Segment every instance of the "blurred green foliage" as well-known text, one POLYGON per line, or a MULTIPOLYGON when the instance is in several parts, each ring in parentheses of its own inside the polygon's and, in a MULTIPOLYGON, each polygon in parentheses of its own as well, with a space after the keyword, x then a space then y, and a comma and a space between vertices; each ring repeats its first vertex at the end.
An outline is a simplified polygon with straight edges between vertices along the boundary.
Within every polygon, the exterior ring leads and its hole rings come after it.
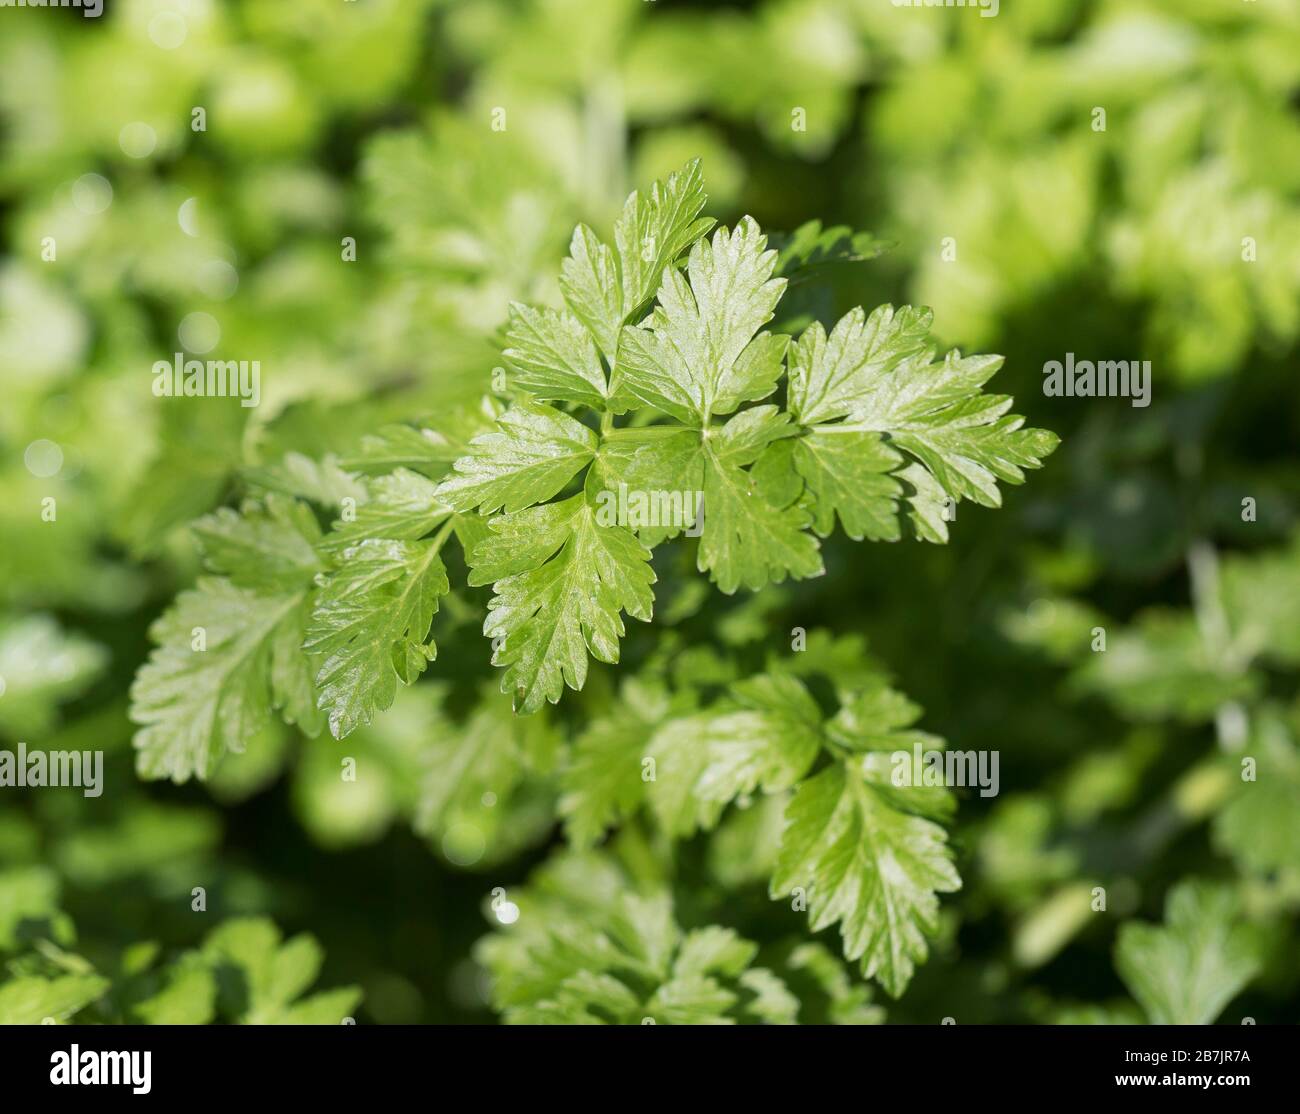
POLYGON ((1296 1021, 1300 955, 1300 521, 1300 11, 1291 0, 1007 0, 992 20, 963 9, 900 9, 879 0, 764 0, 726 5, 636 0, 109 0, 104 17, 6 8, 0 16, 0 746, 104 750, 104 793, 0 791, 0 1019, 248 1020, 477 1021, 639 1017, 647 1003, 666 1020, 913 1021, 1296 1021), (149 627, 201 573, 189 523, 252 499, 283 499, 319 525, 393 466, 452 461, 500 403, 488 403, 510 301, 558 305, 557 270, 575 221, 607 233, 627 192, 701 157, 716 218, 790 231, 815 218, 895 242, 874 261, 833 266, 790 295, 793 329, 886 302, 931 305, 943 341, 1008 357, 997 386, 1064 445, 998 512, 963 504, 947 547, 826 540, 826 577, 724 598, 677 548, 659 552, 656 623, 631 625, 619 667, 593 665, 586 689, 528 722, 512 718, 479 630, 486 590, 453 590, 433 623, 443 654, 389 709, 341 742, 261 715, 205 784, 148 783, 136 775, 127 693, 150 648, 149 627), (903 998, 887 1000, 768 888, 782 822, 783 796, 741 795, 711 832, 673 842, 616 783, 604 803, 585 799, 610 747, 641 753, 664 715, 684 715, 786 661, 830 713, 844 692, 886 674, 926 710, 921 726, 958 748, 1001 752, 1001 794, 960 793, 951 838, 964 888, 943 896, 931 950, 903 998), (262 364, 262 400, 155 398, 151 366, 183 350, 262 364), (1065 356, 1152 361, 1153 402, 1043 397, 1039 369, 1065 356))

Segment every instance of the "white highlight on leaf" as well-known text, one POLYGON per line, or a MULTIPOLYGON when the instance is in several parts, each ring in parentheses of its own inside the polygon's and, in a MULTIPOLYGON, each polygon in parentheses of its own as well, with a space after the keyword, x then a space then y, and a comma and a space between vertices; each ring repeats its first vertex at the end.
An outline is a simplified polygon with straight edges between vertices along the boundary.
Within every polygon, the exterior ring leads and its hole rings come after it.
POLYGON ((156 149, 157 137, 155 130, 144 122, 136 121, 123 126, 119 134, 119 146, 127 156, 136 159, 147 158, 156 149))
POLYGON ((88 214, 97 214, 107 209, 112 202, 113 190, 111 183, 101 175, 94 173, 88 173, 78 178, 72 188, 72 200, 74 205, 80 212, 88 214))
POLYGON ((178 337, 182 346, 190 353, 204 354, 216 347, 221 338, 221 328, 215 317, 205 312, 197 311, 186 315, 182 320, 178 328, 178 337))
POLYGON ((49 478, 58 474, 62 468, 64 461, 63 451, 57 443, 47 439, 38 439, 29 444, 24 453, 24 463, 31 474, 39 478, 49 478))
POLYGON ((172 50, 183 44, 188 34, 188 26, 184 17, 177 12, 160 12, 153 17, 148 26, 148 35, 153 43, 163 49, 172 50))
POLYGON ((451 825, 446 832, 441 843, 442 852, 449 862, 457 866, 470 866, 478 862, 484 855, 486 848, 486 842, 483 832, 476 826, 465 823, 451 825))
POLYGON ((196 286, 203 295, 214 300, 226 300, 234 294, 239 284, 239 276, 234 266, 222 259, 212 259, 201 265, 196 276, 196 286))
POLYGON ((198 198, 190 197, 179 206, 177 218, 179 226, 186 235, 193 237, 199 237, 199 232, 197 221, 197 212, 198 198))

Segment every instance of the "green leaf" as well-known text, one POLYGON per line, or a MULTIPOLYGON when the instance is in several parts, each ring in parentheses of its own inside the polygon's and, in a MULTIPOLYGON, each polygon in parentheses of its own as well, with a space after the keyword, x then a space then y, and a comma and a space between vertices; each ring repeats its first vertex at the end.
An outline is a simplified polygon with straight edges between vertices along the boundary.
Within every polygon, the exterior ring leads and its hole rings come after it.
MULTIPOLYGON (((621 765, 620 780, 596 801, 605 810, 590 830, 597 835, 611 814, 631 812, 644 794, 663 832, 678 839, 716 826, 728 802, 745 800, 755 791, 784 795, 793 788, 782 831, 773 833, 772 896, 797 892, 810 910, 814 931, 840 920, 845 953, 897 997, 906 986, 916 964, 927 956, 925 936, 937 930, 938 894, 961 887, 940 822, 950 820, 956 805, 946 786, 927 784, 915 769, 910 785, 894 783, 900 753, 912 761, 912 748, 941 751, 943 740, 914 728, 922 710, 870 670, 858 676, 834 717, 826 720, 810 691, 791 669, 774 670, 737 683, 707 712, 670 712, 645 747, 654 764, 646 786, 636 785, 631 771, 645 731, 614 738, 615 717, 590 746, 584 768, 593 771, 602 755, 621 765), (822 753, 835 761, 809 778, 822 753)), ((761 824, 747 826, 749 859, 762 861, 761 824)), ((819 645, 822 660, 809 672, 843 673, 826 655, 836 648, 819 645)), ((737 870, 715 860, 731 876, 737 870)))
POLYGON ((1251 696, 1260 684, 1259 676, 1232 668, 1207 648, 1201 632, 1192 614, 1164 609, 1148 609, 1129 629, 1109 631, 1105 652, 1093 652, 1071 677, 1071 686, 1080 692, 1102 695, 1124 715, 1137 719, 1176 718, 1190 722, 1211 721, 1222 703, 1251 696))
POLYGON ((674 977, 657 988, 646 1005, 647 1015, 659 1023, 675 1025, 718 1025, 735 1024, 734 1019, 728 1016, 728 1011, 737 1003, 737 995, 711 978, 690 975, 674 977))
POLYGON ((810 220, 788 234, 772 234, 771 239, 772 247, 779 252, 776 274, 789 278, 792 284, 807 280, 819 270, 830 265, 866 262, 879 257, 895 245, 890 241, 879 239, 867 232, 855 232, 846 226, 835 226, 823 229, 821 220, 810 220))
POLYGON ((102 672, 108 656, 101 647, 82 636, 64 631, 52 617, 38 614, 23 617, 0 619, 0 678, 4 681, 0 694, 0 732, 16 737, 42 735, 55 724, 58 704, 77 695, 102 672))
POLYGON ((665 269, 713 226, 713 219, 698 216, 706 201, 700 164, 698 158, 663 182, 655 182, 647 194, 636 192, 630 195, 615 226, 615 246, 612 250, 584 225, 579 225, 572 239, 569 258, 563 263, 560 287, 571 310, 588 327, 611 366, 616 362, 621 328, 651 297, 662 280, 665 269))
POLYGON ((314 731, 317 721, 311 673, 300 649, 308 610, 306 592, 266 595, 240 588, 225 580, 204 577, 194 589, 181 593, 172 607, 151 628, 150 635, 158 644, 132 686, 131 718, 142 727, 136 734, 137 768, 142 777, 187 781, 191 776, 208 777, 224 752, 242 753, 247 742, 262 730, 273 709, 279 709, 286 721, 314 731), (205 640, 203 649, 196 648, 199 636, 205 640))
MULTIPOLYGON (((1022 428, 1024 419, 1006 413, 1012 404, 1010 397, 981 394, 982 385, 1002 366, 1001 356, 962 357, 955 351, 938 363, 928 334, 932 317, 928 310, 882 306, 867 317, 860 308, 849 312, 827 336, 819 322, 810 326, 791 350, 789 406, 798 423, 841 433, 849 430, 879 434, 918 463, 951 500, 969 499, 990 508, 1002 504, 997 482, 1023 483, 1025 468, 1038 468, 1060 441, 1049 431, 1022 428)), ((936 496, 925 479, 911 480, 922 501, 912 514, 919 536, 926 540, 946 539, 946 526, 935 517, 936 496)), ((840 484, 852 483, 852 474, 844 471, 840 484)), ((879 468, 868 467, 863 478, 870 478, 879 468)))
POLYGON ((172 399, 164 401, 160 416, 160 442, 146 470, 137 477, 132 493, 125 501, 116 529, 134 553, 145 557, 158 551, 170 533, 216 505, 242 461, 241 443, 250 411, 231 398, 172 399))
POLYGON ((291 592, 310 582, 322 566, 314 548, 320 534, 314 515, 306 504, 273 495, 262 505, 250 502, 240 513, 226 507, 196 521, 191 527, 209 569, 225 576, 236 586, 270 593, 291 592))
POLYGON ((768 796, 763 796, 749 803, 747 807, 737 807, 724 815, 708 841, 708 862, 710 875, 728 892, 740 891, 759 884, 765 884, 770 877, 777 856, 789 792, 768 796))
POLYGON ((635 812, 646 794, 645 760, 653 731, 671 713, 675 702, 664 686, 632 677, 622 683, 618 699, 608 713, 592 720, 574 742, 571 759, 560 779, 564 790, 558 805, 570 844, 587 847, 597 841, 606 829, 635 812))
POLYGON ((904 489, 890 474, 904 459, 886 444, 879 434, 847 429, 840 431, 834 425, 815 427, 793 442, 793 463, 806 484, 807 498, 814 515, 813 529, 825 538, 832 533, 837 515, 846 534, 854 540, 893 541, 900 537, 896 502, 904 489))
POLYGON ((1050 1023, 1060 1025, 1143 1025, 1143 1013, 1132 1003, 1126 1000, 1121 1002, 1110 1002, 1099 1004, 1077 1005, 1064 1005, 1057 1008, 1050 1014, 1050 1023))
POLYGON ((742 1005, 743 1012, 756 1018, 759 1022, 769 1024, 797 1024, 799 1001, 790 991, 782 980, 772 972, 764 968, 754 968, 741 974, 738 979, 739 985, 753 997, 742 1005))
POLYGON ((700 976, 715 973, 739 976, 752 961, 757 953, 757 946, 737 935, 733 930, 715 925, 691 931, 683 939, 674 964, 675 974, 700 976))
POLYGON ((643 403, 688 424, 705 427, 711 415, 731 413, 744 402, 759 400, 772 393, 781 374, 788 337, 757 332, 770 320, 785 288, 785 280, 772 278, 777 256, 766 249, 766 239, 753 219, 744 218, 733 231, 718 229, 711 242, 700 240, 691 251, 685 275, 673 270, 664 272, 656 309, 641 326, 623 330, 616 385, 643 403))
POLYGON ((324 956, 317 940, 305 933, 283 942, 279 929, 268 919, 251 917, 228 920, 208 934, 200 953, 216 970, 223 1013, 244 1024, 340 1024, 360 1002, 360 990, 344 988, 299 998, 315 982, 324 956))
POLYGON ((601 878, 602 887, 612 882, 613 892, 593 892, 587 888, 535 892, 532 887, 517 893, 519 921, 502 928, 478 945, 477 956, 494 975, 492 998, 510 1024, 642 1024, 648 1019, 661 1024, 733 1024, 740 1020, 793 1021, 793 1000, 776 975, 750 966, 758 948, 728 928, 712 925, 684 933, 675 921, 672 900, 665 891, 642 896, 628 892, 622 879, 601 878))
POLYGON ((79 974, 48 978, 37 975, 21 975, 0 985, 0 1025, 40 1025, 48 1018, 65 1022, 86 1006, 103 996, 109 988, 108 980, 93 974, 79 974))
POLYGON ((431 532, 452 512, 437 496, 437 484, 419 473, 399 466, 390 473, 369 480, 367 497, 349 519, 336 521, 331 530, 321 541, 319 549, 337 559, 344 550, 368 539, 418 540, 431 532))
POLYGON ((663 182, 655 182, 646 195, 635 190, 629 197, 615 225, 615 243, 621 278, 623 320, 627 320, 651 298, 661 281, 664 271, 713 226, 713 219, 699 216, 707 200, 703 187, 701 160, 695 159, 663 182))
POLYGON ((565 685, 579 690, 586 681, 588 652, 598 660, 616 664, 624 628, 621 611, 648 622, 652 612, 654 574, 649 565, 650 552, 625 527, 598 525, 593 508, 581 493, 567 500, 497 517, 490 522, 491 534, 469 550, 470 585, 493 584, 495 591, 484 626, 485 636, 499 640, 492 662, 507 667, 501 689, 513 695, 517 711, 534 712, 545 702, 557 703, 565 685))
POLYGON ((620 333, 624 322, 622 287, 618 264, 612 251, 586 224, 580 224, 573 233, 569 255, 562 263, 559 284, 567 305, 591 333, 606 359, 612 363, 616 360, 620 333))
POLYGON ((786 965, 792 970, 806 971, 828 1000, 828 1018, 833 1025, 871 1025, 884 1023, 885 1009, 871 1004, 871 986, 851 979, 840 960, 820 943, 807 943, 799 946, 790 955, 786 965))
POLYGON ((817 540, 804 529, 813 521, 809 512, 796 504, 785 505, 790 493, 782 490, 761 468, 747 471, 742 467, 757 458, 764 445, 790 431, 787 416, 766 405, 740 413, 704 444, 704 522, 698 556, 698 568, 710 572, 721 591, 730 595, 742 586, 753 590, 793 577, 799 579, 820 575, 824 570, 817 540))
MULTIPOLYGON (((922 709, 902 694, 890 688, 881 678, 875 678, 845 698, 839 711, 826 725, 826 735, 841 751, 857 755, 850 767, 872 787, 874 794, 900 812, 912 813, 936 821, 949 821, 956 810, 956 801, 945 784, 927 784, 925 754, 941 752, 946 747, 943 738, 912 728, 922 709), (908 776, 901 784, 894 783, 905 762, 908 776), (919 746, 922 758, 918 765, 915 750, 919 746)), ((977 767, 969 770, 967 778, 977 773, 977 767)))
POLYGON ((806 897, 811 929, 816 932, 839 921, 844 953, 849 960, 860 959, 864 977, 875 977, 893 997, 899 997, 911 979, 916 964, 928 956, 926 937, 937 931, 938 894, 961 888, 943 827, 902 811, 850 764, 836 763, 799 785, 787 811, 787 826, 769 892, 775 899, 800 890, 806 897))
POLYGON ((1260 962, 1251 933, 1241 922, 1238 903, 1230 890, 1204 882, 1183 882, 1170 891, 1166 901, 1164 926, 1128 922, 1120 927, 1115 952, 1116 969, 1153 1024, 1211 1024, 1226 1006, 1260 971, 1260 962))
POLYGON ((1215 818, 1213 827, 1214 845, 1230 853, 1242 870, 1262 873, 1281 871, 1300 860, 1300 753, 1289 730, 1277 711, 1266 706, 1251 714, 1251 737, 1241 756, 1234 756, 1225 762, 1238 788, 1215 818), (1254 760, 1253 778, 1246 781, 1239 761, 1248 756, 1254 760))
POLYGON ((73 885, 99 888, 122 886, 142 877, 156 877, 161 870, 193 871, 215 854, 223 837, 220 817, 208 809, 136 800, 112 822, 89 824, 69 833, 58 842, 57 858, 61 871, 73 885))
POLYGON ((869 687, 879 683, 882 677, 882 665, 869 651, 865 638, 859 634, 835 636, 824 630, 808 630, 804 647, 800 652, 783 655, 769 651, 766 664, 769 671, 790 673, 800 678, 823 677, 833 685, 842 704, 847 702, 865 686, 869 687))
POLYGON ((892 305, 883 305, 867 316, 861 307, 853 309, 835 325, 829 337, 820 323, 815 321, 789 350, 789 406, 797 422, 809 426, 846 418, 863 408, 885 375, 896 371, 907 359, 930 351, 929 331, 933 316, 929 310, 906 306, 896 311, 892 305))
POLYGON ((1285 548, 1257 555, 1228 557, 1222 564, 1222 587, 1223 603, 1232 636, 1231 654, 1241 661, 1262 657, 1284 666, 1300 666, 1300 534, 1295 534, 1285 548))
POLYGON ((32 866, 11 868, 0 872, 0 952, 17 950, 36 937, 51 937, 62 943, 70 942, 72 925, 59 909, 60 885, 58 875, 46 867, 32 866))
POLYGON ((314 735, 319 729, 311 671, 300 646, 318 564, 312 548, 320 536, 315 520, 304 505, 271 495, 264 504, 248 503, 239 515, 224 510, 194 524, 208 566, 226 578, 203 577, 151 626, 150 635, 158 645, 132 685, 131 719, 142 727, 134 739, 140 776, 184 781, 192 776, 207 777, 224 753, 242 753, 247 742, 263 730, 273 708, 287 721, 314 735))
POLYGON ((604 501, 615 507, 621 490, 626 490, 629 500, 628 525, 649 548, 700 524, 704 461, 700 432, 667 425, 622 429, 602 442, 599 458, 587 477, 588 496, 599 505, 604 501), (655 495, 668 496, 670 509, 675 494, 682 507, 682 515, 653 513, 655 495), (629 504, 633 492, 651 499, 644 522, 638 521, 629 504), (686 499, 692 499, 691 515, 686 514, 686 499))
POLYGON ((413 824, 416 831, 432 840, 446 858, 462 868, 493 863, 538 839, 553 827, 553 799, 529 783, 553 769, 561 739, 544 716, 522 717, 513 714, 509 703, 490 688, 463 725, 443 718, 424 747, 423 768, 413 824))
POLYGON ((319 707, 328 712, 331 732, 340 739, 393 704, 398 680, 411 685, 437 653, 428 633, 441 597, 449 591, 449 582, 439 551, 451 528, 448 522, 435 538, 415 541, 371 537, 344 551, 341 564, 320 592, 305 634, 304 649, 323 660, 316 679, 320 689, 319 707))
POLYGON ((477 507, 485 514, 504 508, 508 512, 521 510, 555 496, 594 456, 598 445, 596 434, 568 415, 546 405, 519 402, 500 417, 496 431, 479 435, 471 442, 471 454, 456 461, 453 472, 437 488, 437 497, 455 510, 464 511, 477 507))
POLYGON ((408 815, 417 803, 423 763, 431 740, 439 739, 446 722, 440 707, 443 687, 438 684, 399 688, 394 704, 374 726, 359 729, 348 741, 347 752, 328 744, 303 747, 292 770, 292 804, 294 813, 315 844, 328 851, 343 850, 378 842, 401 815, 408 815), (344 753, 357 758, 357 776, 353 781, 343 779, 340 760, 344 753))
MULTIPOLYGON (((914 416, 905 423, 893 426, 890 442, 908 452, 922 464, 954 500, 968 499, 987 507, 1001 507, 1001 496, 996 480, 1018 485, 1024 482, 1024 469, 1038 468, 1059 443, 1059 438, 1049 431, 1023 428, 1024 418, 1004 413, 1014 402, 1009 396, 976 397, 968 401, 914 416)), ((951 354, 944 366, 950 369, 985 359, 995 359, 999 367, 1002 358, 975 357, 963 362, 951 354)), ((863 419, 872 426, 889 421, 881 415, 863 419)))
POLYGON ((921 716, 923 710, 906 696, 890 688, 881 678, 874 678, 852 693, 828 726, 828 734, 842 748, 857 752, 891 752, 912 747, 913 743, 919 743, 925 748, 941 749, 944 740, 926 733, 908 730, 921 716))
POLYGON ((245 470, 244 477, 253 488, 265 493, 275 493, 293 498, 307 499, 324 507, 339 507, 348 499, 359 502, 365 498, 364 488, 357 477, 342 468, 335 457, 329 456, 316 460, 297 452, 288 452, 278 463, 245 470))
POLYGON ((909 519, 918 538, 937 544, 946 544, 949 539, 948 524, 955 501, 921 464, 913 462, 895 473, 896 477, 905 482, 909 490, 907 495, 909 519))
POLYGON ((573 402, 602 410, 606 405, 608 388, 599 353, 587 328, 579 318, 570 312, 534 308, 512 302, 504 356, 515 372, 511 385, 529 392, 539 399, 573 402))
POLYGON ((441 475, 465 450, 465 445, 437 430, 392 423, 362 437, 360 450, 342 461, 344 466, 356 471, 380 473, 405 468, 433 476, 441 475))
POLYGON ((791 675, 758 675, 733 686, 726 710, 674 720, 654 735, 648 750, 655 763, 655 781, 648 785, 650 802, 663 829, 675 837, 689 836, 698 828, 713 828, 727 803, 760 788, 770 794, 790 788, 806 774, 820 750, 821 712, 803 684, 791 675))
POLYGON ((194 954, 181 958, 167 970, 164 983, 155 993, 131 1006, 131 1014, 144 1024, 159 1025, 203 1025, 211 1023, 215 1019, 218 988, 214 971, 194 954))

